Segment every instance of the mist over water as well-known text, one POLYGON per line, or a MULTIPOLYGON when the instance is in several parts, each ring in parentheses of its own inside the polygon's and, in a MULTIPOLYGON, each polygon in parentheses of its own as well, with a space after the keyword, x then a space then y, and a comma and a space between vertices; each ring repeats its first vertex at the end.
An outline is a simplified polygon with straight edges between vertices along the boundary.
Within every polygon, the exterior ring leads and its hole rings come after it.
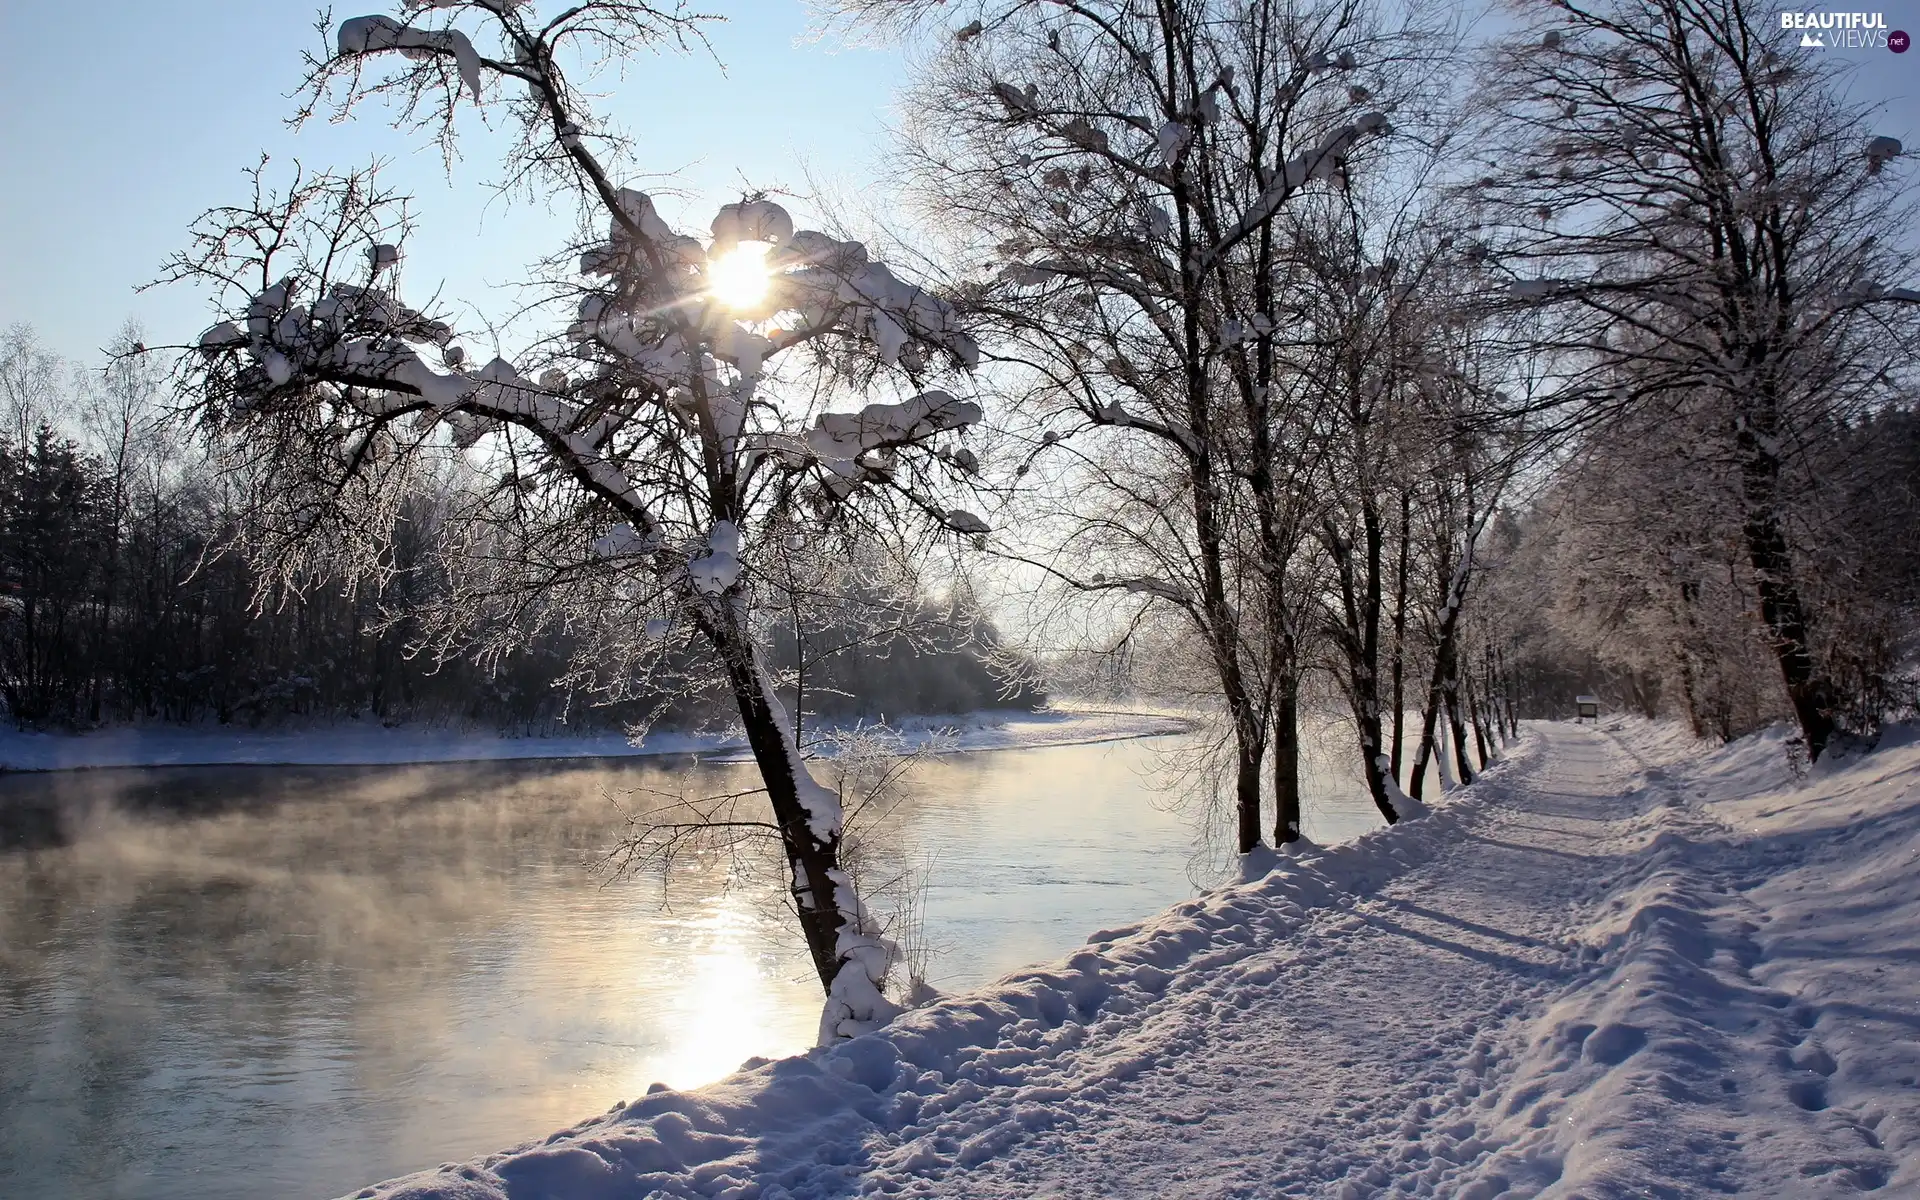
MULTIPOLYGON (((771 880, 738 878, 723 856, 662 886, 658 876, 612 881, 594 867, 626 826, 615 797, 632 808, 648 793, 719 792, 753 784, 746 766, 601 760, 370 768, 205 768, 0 777, 12 848, 0 857, 0 1196, 220 1198, 341 1194, 384 1177, 529 1141, 643 1092, 652 1081, 688 1087, 721 1077, 750 1055, 779 1056, 806 1049, 818 1023, 819 990, 771 880)), ((1191 815, 1170 810, 1149 779, 1176 738, 943 757, 917 766, 874 849, 873 878, 921 867, 932 982, 951 992, 1068 951, 1096 929, 1138 921, 1189 895, 1217 864, 1194 860, 1191 815)), ((1334 841, 1375 823, 1352 789, 1328 786, 1310 810, 1309 836, 1334 841)))

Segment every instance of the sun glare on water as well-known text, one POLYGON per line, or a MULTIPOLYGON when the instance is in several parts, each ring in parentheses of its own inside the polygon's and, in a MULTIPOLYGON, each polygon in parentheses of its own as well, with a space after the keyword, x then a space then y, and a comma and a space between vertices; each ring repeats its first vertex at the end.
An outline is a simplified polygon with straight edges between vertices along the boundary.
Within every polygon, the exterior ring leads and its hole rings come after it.
POLYGON ((711 262, 707 275, 709 294, 721 304, 734 309, 752 309, 764 299, 769 289, 770 274, 765 259, 769 248, 766 243, 749 241, 740 243, 711 262))

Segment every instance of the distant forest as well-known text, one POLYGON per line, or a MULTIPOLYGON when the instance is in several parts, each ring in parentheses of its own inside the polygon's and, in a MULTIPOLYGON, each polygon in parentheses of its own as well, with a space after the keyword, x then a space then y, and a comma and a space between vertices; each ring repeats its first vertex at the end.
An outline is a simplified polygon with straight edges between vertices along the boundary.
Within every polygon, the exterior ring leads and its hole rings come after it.
MULTIPOLYGON (((614 702, 570 671, 573 645, 552 631, 530 629, 517 649, 490 661, 417 652, 421 628, 410 616, 445 582, 435 568, 438 509, 430 493, 407 507, 386 574, 378 581, 263 595, 259 575, 242 557, 222 552, 239 514, 240 496, 167 420, 165 381, 139 359, 119 359, 106 369, 78 369, 44 350, 30 329, 17 327, 0 336, 0 680, 5 717, 24 728, 82 728, 137 722, 268 724, 288 720, 344 719, 461 724, 517 733, 622 728, 647 721, 678 728, 727 719, 733 702, 723 694, 649 695, 630 687, 614 702)), ((817 716, 867 718, 1039 705, 1046 696, 1009 662, 986 618, 961 606, 906 596, 891 603, 915 612, 915 636, 837 637, 854 644, 809 666, 806 710, 817 716)), ((795 646, 775 639, 776 666, 791 666, 795 646)))

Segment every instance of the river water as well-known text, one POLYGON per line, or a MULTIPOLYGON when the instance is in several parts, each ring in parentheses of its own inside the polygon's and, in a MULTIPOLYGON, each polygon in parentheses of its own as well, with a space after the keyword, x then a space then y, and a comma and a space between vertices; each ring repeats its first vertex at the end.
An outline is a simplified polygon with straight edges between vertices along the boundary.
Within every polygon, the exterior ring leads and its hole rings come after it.
MULTIPOLYGON (((627 826, 622 814, 663 793, 701 795, 749 785, 746 767, 626 759, 363 768, 181 768, 0 776, 0 810, 11 814, 12 849, 0 849, 0 1198, 330 1197, 396 1174, 525 1142, 663 1083, 685 1088, 721 1077, 749 1058, 803 1051, 814 1037, 820 995, 790 921, 767 896, 778 888, 735 856, 713 855, 663 883, 658 873, 613 880, 596 867, 627 826)), ((944 756, 918 762, 873 842, 867 877, 891 904, 917 893, 930 981, 950 992, 1068 952, 1094 930, 1144 919, 1218 878, 1223 862, 1195 846, 1195 814, 1170 809, 1159 783, 1184 738, 944 756)), ((1375 824, 1355 787, 1310 787, 1308 836, 1335 841, 1375 824)))

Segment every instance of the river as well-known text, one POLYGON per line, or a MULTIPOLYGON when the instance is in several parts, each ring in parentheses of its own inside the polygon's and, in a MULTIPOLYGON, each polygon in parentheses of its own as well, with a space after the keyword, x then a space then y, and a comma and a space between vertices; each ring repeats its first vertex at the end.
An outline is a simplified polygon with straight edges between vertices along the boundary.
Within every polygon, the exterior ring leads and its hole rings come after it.
MULTIPOLYGON (((0 1196, 45 1200, 334 1196, 392 1175, 525 1142, 663 1083, 685 1088, 721 1077, 750 1056, 786 1056, 810 1045, 820 1009, 818 986, 769 882, 726 855, 711 855, 664 887, 658 874, 611 880, 595 866, 626 827, 622 812, 654 794, 723 792, 749 779, 744 767, 632 759, 357 768, 203 767, 0 776, 0 807, 41 816, 29 846, 0 851, 0 1196)), ((875 841, 867 878, 897 898, 918 891, 930 981, 950 992, 1068 952, 1094 930, 1144 919, 1219 877, 1221 859, 1195 849, 1194 814, 1171 809, 1155 781, 1186 739, 1164 738, 947 756, 919 761, 875 841)), ((1335 841, 1375 824, 1355 787, 1310 787, 1308 836, 1335 841)))

